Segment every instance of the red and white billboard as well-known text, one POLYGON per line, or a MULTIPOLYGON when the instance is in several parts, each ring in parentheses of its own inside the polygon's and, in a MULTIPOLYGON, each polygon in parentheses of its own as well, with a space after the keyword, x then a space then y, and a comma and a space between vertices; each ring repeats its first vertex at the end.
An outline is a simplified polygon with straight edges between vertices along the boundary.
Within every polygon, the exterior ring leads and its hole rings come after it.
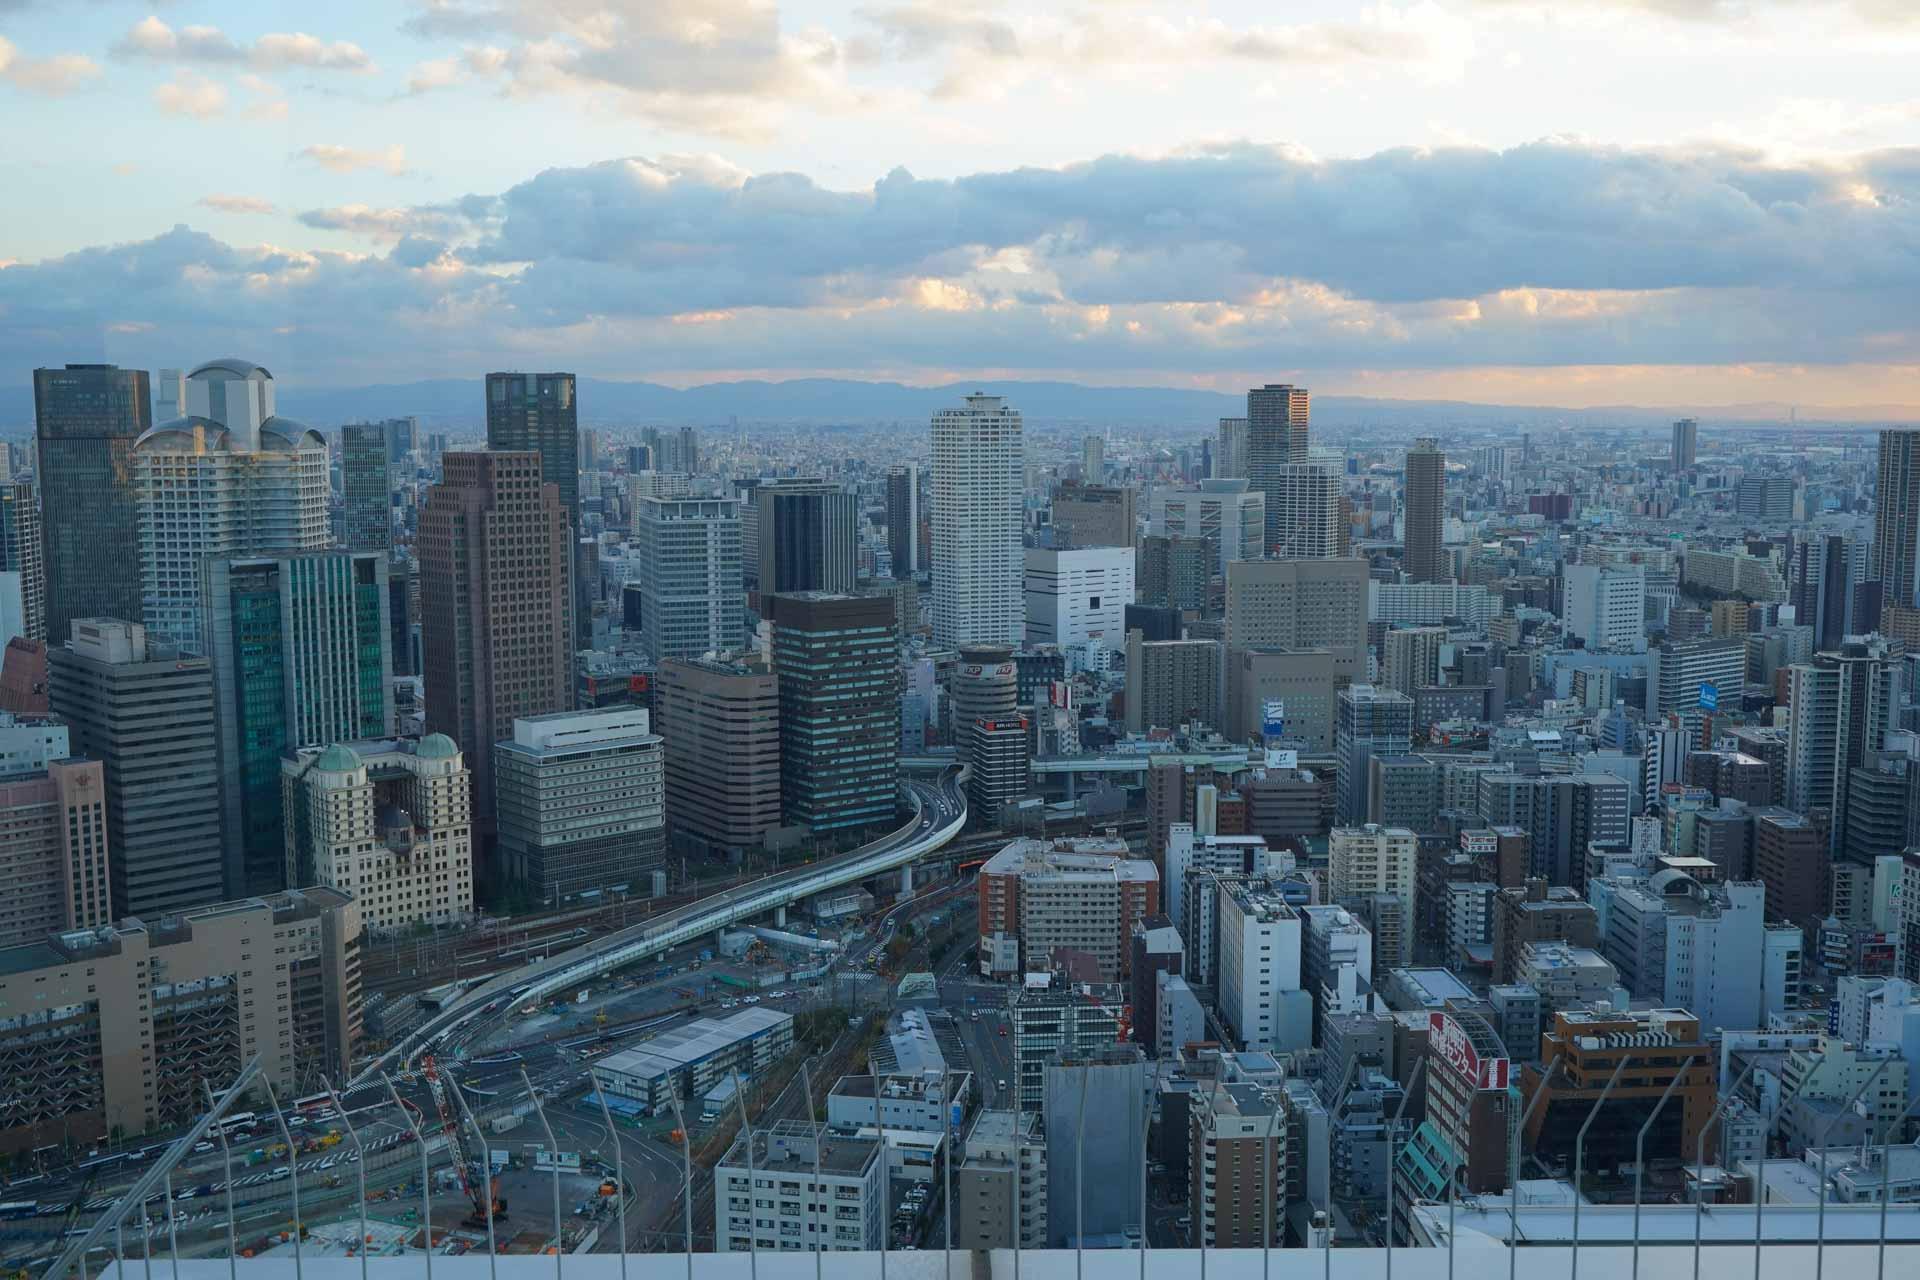
POLYGON ((1436 1011, 1429 1014, 1429 1050, 1446 1062, 1460 1075, 1473 1082, 1476 1088, 1490 1090, 1506 1089, 1509 1085, 1511 1064, 1508 1058, 1482 1058, 1461 1026, 1448 1013, 1436 1011))

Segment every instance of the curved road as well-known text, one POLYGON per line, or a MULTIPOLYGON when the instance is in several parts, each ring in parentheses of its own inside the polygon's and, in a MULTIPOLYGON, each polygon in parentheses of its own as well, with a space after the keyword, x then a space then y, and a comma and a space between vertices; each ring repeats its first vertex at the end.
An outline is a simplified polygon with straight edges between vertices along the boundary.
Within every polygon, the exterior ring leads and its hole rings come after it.
POLYGON ((497 975, 462 996, 360 1070, 352 1085, 371 1082, 376 1073, 394 1064, 405 1065, 424 1049, 458 1048, 495 1015, 510 1016, 516 1005, 648 958, 730 925, 803 900, 824 891, 907 865, 950 842, 964 826, 968 812, 960 768, 948 768, 935 781, 903 780, 901 789, 914 808, 913 818, 896 831, 846 854, 768 876, 646 920, 580 948, 497 975))

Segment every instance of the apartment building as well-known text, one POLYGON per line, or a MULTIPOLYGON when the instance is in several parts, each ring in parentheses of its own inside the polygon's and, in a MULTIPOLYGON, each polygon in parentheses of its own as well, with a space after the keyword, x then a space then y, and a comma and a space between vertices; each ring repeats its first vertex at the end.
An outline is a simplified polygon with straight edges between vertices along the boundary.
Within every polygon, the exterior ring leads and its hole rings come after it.
POLYGON ((887 1228, 887 1180, 884 1142, 877 1137, 847 1137, 813 1121, 779 1120, 769 1127, 742 1131, 714 1170, 716 1252, 807 1251, 879 1251, 887 1228))
POLYGON ((1046 968, 1056 947, 1091 955, 1103 979, 1115 980, 1127 974, 1133 923, 1160 912, 1159 873, 1151 861, 1133 858, 1124 840, 1111 836, 1052 840, 1022 839, 1011 842, 982 866, 976 883, 982 971, 991 975, 1046 968), (995 938, 1017 940, 1017 951, 991 944, 995 938))

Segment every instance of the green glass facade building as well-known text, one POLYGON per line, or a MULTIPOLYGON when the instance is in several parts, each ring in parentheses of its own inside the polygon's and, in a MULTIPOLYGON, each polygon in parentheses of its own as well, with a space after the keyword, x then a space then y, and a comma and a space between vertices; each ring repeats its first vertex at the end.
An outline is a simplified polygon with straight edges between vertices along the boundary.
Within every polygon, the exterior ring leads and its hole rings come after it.
POLYGON ((259 895, 287 888, 286 836, 281 783, 281 757, 301 747, 383 737, 394 733, 387 556, 383 553, 330 551, 209 560, 206 565, 207 651, 213 664, 221 784, 223 865, 230 897, 259 895))

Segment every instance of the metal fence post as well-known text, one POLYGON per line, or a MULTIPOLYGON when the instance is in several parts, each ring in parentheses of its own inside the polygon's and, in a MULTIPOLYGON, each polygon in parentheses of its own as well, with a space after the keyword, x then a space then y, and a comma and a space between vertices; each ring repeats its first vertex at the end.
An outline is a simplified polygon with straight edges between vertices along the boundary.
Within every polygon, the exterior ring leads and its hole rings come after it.
POLYGON ((299 1164, 294 1142, 270 1079, 263 1076, 262 1082, 267 1094, 269 1107, 273 1113, 287 1149, 291 1204, 293 1219, 293 1238, 296 1276, 296 1280, 301 1280, 302 1268, 302 1252, 301 1245, 302 1227, 299 1194, 299 1164))
MULTIPOLYGON (((675 1121, 681 1136, 681 1145, 683 1156, 683 1211, 687 1280, 692 1280, 694 1247, 692 1170, 690 1137, 686 1129, 682 1108, 676 1085, 669 1081, 669 1097, 674 1109, 675 1121)), ((716 1190, 714 1251, 718 1253, 719 1217, 718 1191, 716 1190)), ((749 1212, 751 1216, 752 1197, 751 1176, 749 1176, 749 1212)), ((715 1184, 718 1188, 718 1172, 716 1168, 715 1184)))
POLYGON ((1774 1126, 1798 1095, 1815 1077, 1815 1073, 1809 1073, 1794 1089, 1784 1095, 1775 1109, 1770 1115, 1763 1131, 1762 1147, 1755 1177, 1755 1219, 1754 1280, 1762 1280, 1762 1255, 1764 1239, 1765 1174, 1774 1126))
POLYGON ((1696 1167, 1697 1172, 1695 1196, 1695 1225, 1693 1259, 1693 1280, 1699 1280, 1702 1237, 1702 1202, 1704 1194, 1704 1148, 1707 1135, 1720 1119, 1729 1104, 1737 1098, 1740 1087, 1756 1067, 1751 1062, 1721 1096, 1710 1116, 1701 1129, 1696 1142, 1696 1167))
MULTIPOLYGON (((519 1067, 519 1073, 528 1092, 530 1102, 545 1134, 552 1154, 553 1174, 553 1204, 556 1233, 555 1241, 556 1273, 557 1280, 563 1275, 563 1260, 565 1252, 560 1170, 558 1142, 522 1063, 519 1067)), ((625 1242, 623 1237, 621 1248, 624 1253, 625 1242)))
MULTIPOLYGON (((237 1280, 237 1241, 233 1192, 233 1179, 229 1138, 224 1124, 215 1124, 220 1144, 223 1164, 223 1189, 227 1212, 227 1224, 230 1280, 237 1280)), ((203 1077, 202 1086, 208 1098, 210 1111, 217 1105, 210 1086, 203 1077)))
POLYGON ((1084 1182, 1084 1146, 1086 1105, 1090 1084, 1090 1064, 1083 1064, 1081 1071, 1081 1086, 1076 1133, 1075 1174, 1075 1228, 1076 1280, 1083 1280, 1084 1224, 1085 1187, 1084 1182))
MULTIPOLYGON (((1830 1118, 1821 1128, 1820 1199, 1817 1213, 1816 1280, 1824 1280, 1824 1227, 1825 1211, 1828 1195, 1828 1140, 1833 1126, 1846 1112, 1856 1107, 1867 1090, 1873 1087, 1893 1060, 1889 1057, 1881 1060, 1880 1064, 1862 1085, 1851 1096, 1842 1112, 1830 1118)), ((1890 1191, 1890 1171, 1886 1171, 1889 1175, 1882 1191, 1890 1191)))
POLYGON ((1268 1101, 1271 1111, 1265 1148, 1262 1153, 1264 1166, 1262 1182, 1264 1188, 1262 1222, 1263 1227, 1262 1258, 1262 1280, 1270 1280, 1271 1239, 1273 1232, 1273 1207, 1277 1189, 1275 1176, 1278 1164, 1276 1142, 1280 1105, 1277 1097, 1269 1097, 1268 1101))
POLYGON ((1395 1137, 1407 1105, 1418 1086, 1426 1066, 1424 1056, 1415 1066, 1403 1091, 1401 1100, 1389 1125, 1387 1136, 1385 1248, 1385 1268, 1386 1280, 1392 1280, 1394 1237, 1394 1224, 1393 1220, 1394 1202, 1395 1137))
POLYGON ((1359 1063, 1358 1056, 1349 1056, 1340 1086, 1328 1103, 1328 1114, 1326 1156, 1329 1173, 1329 1184, 1326 1211, 1327 1218, 1326 1227, 1327 1235, 1323 1252, 1323 1280, 1331 1280, 1331 1256, 1336 1235, 1332 1201, 1331 1172, 1332 1160, 1331 1150, 1336 1117, 1359 1063))
POLYGON ((621 1280, 626 1280, 629 1242, 626 1226, 626 1202, 632 1190, 624 1174, 623 1141, 614 1123, 603 1086, 596 1079, 594 1083, 594 1095, 600 1107, 604 1122, 613 1138, 616 1185, 617 1228, 620 1235, 619 1259, 621 1280))
MULTIPOLYGON (((952 1170, 956 1136, 952 1116, 950 1073, 943 1060, 940 1087, 939 1118, 943 1140, 941 1147, 943 1184, 942 1197, 944 1209, 943 1236, 943 1277, 950 1280, 953 1254, 952 1211, 952 1170)), ((1144 1217, 1142 1227, 1144 1233, 1144 1217)))
POLYGON ((1877 1280, 1884 1280, 1884 1274, 1887 1216, 1887 1205, 1891 1197, 1891 1175, 1890 1156, 1893 1131, 1902 1126, 1915 1107, 1920 1105, 1920 1093, 1916 1093, 1914 1101, 1909 1103, 1885 1128, 1882 1135, 1882 1154, 1883 1186, 1880 1198, 1876 1274, 1877 1280))
POLYGON ((426 1280, 432 1280, 433 1232, 431 1214, 430 1174, 424 1118, 417 1123, 390 1079, 383 1070, 379 1076, 408 1130, 414 1134, 421 1165, 421 1204, 423 1247, 426 1280))
POLYGON ((322 1074, 321 1081, 354 1146, 357 1158, 354 1162, 358 1175, 359 1238, 356 1243, 356 1250, 360 1255, 362 1280, 366 1280, 368 1235, 366 1217, 366 1191, 365 1172, 366 1156, 356 1128, 347 1116, 347 1111, 338 1094, 326 1076, 322 1074))
MULTIPOLYGON (((750 1275, 757 1280, 757 1217, 752 1216, 757 1212, 757 1189, 754 1162, 754 1139, 746 1103, 746 1088, 736 1070, 732 1075, 745 1138, 748 1169, 749 1201, 749 1245, 750 1275)), ((716 1234, 718 1226, 716 1208, 716 1234)))
POLYGON ((1562 1067, 1562 1059, 1556 1057, 1543 1072, 1534 1096, 1509 1134, 1508 1194, 1510 1215, 1510 1231, 1508 1243, 1509 1267, 1509 1280, 1516 1280, 1518 1255, 1517 1228, 1519 1194, 1518 1183, 1520 1135, 1548 1095, 1550 1082, 1562 1067))
MULTIPOLYGON (((490 1280, 496 1280, 498 1249, 494 1212, 493 1174, 490 1150, 485 1135, 480 1129, 464 1096, 464 1088, 450 1071, 442 1067, 444 1074, 460 1115, 479 1143, 479 1156, 482 1166, 478 1173, 480 1184, 480 1197, 487 1230, 490 1280)), ((460 1156, 456 1146, 454 1154, 456 1161, 460 1156)))
POLYGON ((1584 1142, 1589 1129, 1632 1059, 1632 1055, 1623 1055, 1576 1135, 1573 1174, 1574 1193, 1571 1268, 1571 1280, 1578 1280, 1580 1235, 1579 1228, 1580 1209, 1583 1198, 1581 1188, 1584 1172, 1584 1142))
POLYGON ((1690 1060, 1687 1065, 1676 1072, 1637 1134, 1633 1207, 1632 1280, 1639 1280, 1641 1210, 1645 1163, 1644 1146, 1647 1134, 1661 1113, 1674 1090, 1693 1067, 1690 1060))
POLYGON ((802 1080, 806 1103, 807 1119, 811 1132, 814 1160, 814 1185, 808 1197, 810 1225, 816 1259, 816 1280, 823 1280, 823 1259, 826 1230, 820 1221, 818 1210, 818 1197, 824 1195, 821 1176, 821 1148, 823 1143, 819 1125, 814 1120, 810 1072, 808 1062, 803 1058, 801 1065, 802 1080))

